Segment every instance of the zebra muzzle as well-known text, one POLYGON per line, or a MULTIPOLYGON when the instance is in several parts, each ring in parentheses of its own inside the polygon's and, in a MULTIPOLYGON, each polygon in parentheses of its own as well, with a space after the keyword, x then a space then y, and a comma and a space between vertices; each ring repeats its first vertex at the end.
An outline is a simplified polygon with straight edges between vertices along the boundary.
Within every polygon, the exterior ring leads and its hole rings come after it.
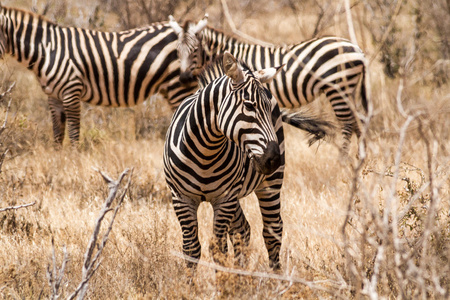
POLYGON ((264 175, 269 175, 276 171, 280 167, 281 163, 281 156, 280 151, 279 144, 271 140, 267 145, 265 152, 259 156, 253 156, 252 159, 253 164, 256 169, 256 171, 264 175))
POLYGON ((181 73, 179 78, 181 83, 185 85, 189 84, 190 83, 195 80, 195 78, 192 72, 188 71, 181 73))

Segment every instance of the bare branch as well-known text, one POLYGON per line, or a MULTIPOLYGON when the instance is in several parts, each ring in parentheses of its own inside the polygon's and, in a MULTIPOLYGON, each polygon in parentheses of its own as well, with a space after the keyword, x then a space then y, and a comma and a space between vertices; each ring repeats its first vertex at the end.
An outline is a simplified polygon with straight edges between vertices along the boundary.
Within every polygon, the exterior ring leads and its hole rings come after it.
POLYGON ((384 46, 386 41, 388 38, 395 23, 397 16, 399 15, 403 0, 399 0, 396 5, 394 14, 392 16, 391 22, 390 22, 381 39, 379 43, 379 45, 373 53, 372 57, 369 61, 369 65, 370 65, 384 46))
POLYGON ((2 154, 1 156, 0 154, 0 174, 2 171, 2 166, 7 153, 10 151, 7 148, 2 154))
POLYGON ((345 4, 346 20, 347 18, 348 27, 350 38, 351 41, 356 45, 358 45, 354 28, 351 14, 350 1, 348 0, 344 0, 345 4))
POLYGON ((348 299, 335 292, 335 290, 339 290, 347 288, 345 281, 321 280, 323 281, 310 281, 300 278, 262 272, 257 272, 231 268, 222 266, 217 264, 204 261, 196 259, 175 251, 171 251, 171 254, 177 257, 188 260, 188 261, 202 265, 217 271, 246 276, 265 278, 283 281, 287 281, 291 283, 299 283, 308 287, 314 290, 325 292, 329 293, 337 298, 344 299, 348 299), (326 287, 334 287, 332 288, 328 288, 326 287))
POLYGON ((274 45, 261 40, 255 38, 249 35, 248 35, 237 29, 235 24, 233 21, 227 5, 226 0, 221 0, 221 1, 225 16, 230 27, 233 33, 240 36, 245 39, 251 42, 252 43, 259 44, 265 47, 273 47, 274 45))
POLYGON ((15 85, 15 82, 13 82, 8 89, 4 92, 0 94, 0 99, 2 99, 5 95, 10 93, 12 89, 15 85))
MULTIPOLYGON (((3 208, 0 209, 0 212, 2 212, 10 210, 16 210, 18 209, 27 207, 35 205, 36 202, 31 203, 22 205, 14 206, 3 208)), ((1 168, 1 163, 0 166, 1 168)))
POLYGON ((67 299, 74 299, 78 294, 78 299, 84 299, 88 288, 88 284, 90 279, 94 274, 100 265, 101 263, 100 257, 105 246, 112 228, 116 216, 130 185, 132 170, 127 169, 122 172, 116 181, 112 180, 109 176, 98 170, 97 170, 108 185, 109 189, 109 194, 103 205, 102 209, 96 221, 93 233, 87 247, 84 257, 84 261, 82 271, 82 279, 76 290, 67 299), (110 207, 115 198, 120 185, 123 179, 129 172, 130 174, 127 183, 117 203, 107 229, 102 238, 101 242, 98 246, 98 251, 94 254, 95 247, 98 239, 102 221, 107 213, 112 210, 110 207))
POLYGON ((48 265, 47 270, 47 277, 51 290, 51 294, 50 299, 58 299, 60 295, 60 291, 59 291, 64 274, 65 268, 68 261, 68 257, 67 250, 65 246, 63 246, 63 253, 64 255, 61 267, 59 269, 57 266, 55 250, 53 236, 51 240, 52 244, 52 258, 53 268, 54 269, 50 270, 50 265, 48 265))
MULTIPOLYGON (((5 129, 7 123, 8 115, 10 108, 12 100, 12 98, 9 99, 11 100, 9 100, 5 115, 5 119, 3 123, 2 127, 0 127, 0 136, 5 129)), ((10 93, 12 89, 15 85, 15 82, 13 82, 8 89, 8 90, 0 94, 0 99, 2 99, 5 95, 10 93)))

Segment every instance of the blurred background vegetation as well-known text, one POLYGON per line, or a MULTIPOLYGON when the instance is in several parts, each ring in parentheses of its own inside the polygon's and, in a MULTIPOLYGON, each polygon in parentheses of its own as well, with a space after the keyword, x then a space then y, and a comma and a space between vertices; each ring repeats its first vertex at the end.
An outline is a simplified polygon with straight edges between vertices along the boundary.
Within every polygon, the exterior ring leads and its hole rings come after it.
MULTIPOLYGON (((1 2, 6 6, 12 6, 34 11, 63 26, 73 26, 108 31, 119 31, 167 20, 170 13, 181 23, 186 20, 199 20, 206 12, 210 15, 208 24, 232 34, 230 26, 224 15, 224 2, 228 8, 237 29, 258 39, 275 44, 289 44, 324 35, 349 36, 343 1, 319 0, 294 1, 290 0, 243 1, 195 0, 186 1, 176 0, 107 0, 78 1, 60 0, 17 0, 1 2)), ((407 96, 403 100, 406 107, 425 104, 429 101, 439 101, 432 92, 442 87, 445 95, 450 75, 450 3, 445 0, 438 0, 431 2, 416 0, 402 1, 372 0, 351 1, 352 13, 358 42, 368 58, 374 79, 381 70, 384 76, 372 84, 374 106, 384 110, 374 119, 380 126, 387 127, 397 118, 390 114, 393 102, 380 98, 379 89, 384 88, 380 83, 396 85, 399 78, 405 81, 407 96)), ((156 134, 162 137, 169 121, 163 112, 168 110, 163 99, 155 96, 142 107, 129 109, 113 110, 85 105, 82 122, 85 133, 81 135, 89 139, 100 139, 108 134, 121 134, 110 127, 105 133, 89 122, 108 124, 109 119, 117 120, 117 114, 131 115, 131 136, 138 138, 156 134), (104 121, 94 117, 105 116, 104 121)), ((41 91, 33 75, 21 68, 13 61, 9 60, 7 64, 3 64, 0 74, 3 90, 13 81, 18 81, 14 96, 14 106, 21 105, 24 112, 20 127, 28 126, 26 121, 38 122, 45 121, 41 126, 48 126, 49 118, 35 120, 36 111, 47 110, 46 97, 41 91), (36 99, 26 103, 22 99, 36 99)), ((36 131, 42 140, 51 140, 47 129, 36 131)), ((19 145, 25 141, 14 141, 19 145)))

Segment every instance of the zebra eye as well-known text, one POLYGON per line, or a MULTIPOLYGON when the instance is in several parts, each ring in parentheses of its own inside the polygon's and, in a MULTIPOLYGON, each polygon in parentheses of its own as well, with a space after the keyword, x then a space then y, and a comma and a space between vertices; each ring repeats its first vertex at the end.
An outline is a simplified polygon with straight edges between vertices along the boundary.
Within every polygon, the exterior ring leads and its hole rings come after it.
POLYGON ((249 110, 254 110, 255 108, 255 104, 248 100, 244 100, 244 102, 243 102, 245 107, 249 110))
POLYGON ((243 100, 245 101, 249 101, 250 99, 250 95, 245 89, 242 94, 243 100))

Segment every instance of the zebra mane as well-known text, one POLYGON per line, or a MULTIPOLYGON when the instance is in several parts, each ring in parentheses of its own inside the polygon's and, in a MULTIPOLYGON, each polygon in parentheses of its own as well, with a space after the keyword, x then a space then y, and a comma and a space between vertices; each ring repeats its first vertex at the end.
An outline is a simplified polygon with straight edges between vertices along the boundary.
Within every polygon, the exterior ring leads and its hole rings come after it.
POLYGON ((189 25, 194 22, 188 20, 184 23, 183 27, 183 32, 186 32, 182 36, 181 40, 178 41, 178 50, 180 51, 184 51, 187 53, 194 51, 194 49, 198 47, 199 42, 196 37, 190 34, 187 34, 189 25))
POLYGON ((1 11, 8 12, 14 11, 20 14, 25 15, 29 15, 31 18, 38 19, 51 25, 56 25, 57 27, 57 24, 49 19, 45 16, 40 14, 29 11, 23 9, 11 7, 1 6, 0 9, 1 11))
MULTIPOLYGON (((199 88, 202 89, 212 82, 216 79, 221 77, 225 75, 223 64, 223 53, 217 56, 212 60, 205 65, 198 78, 199 88)), ((239 64, 243 69, 245 71, 250 69, 246 63, 238 59, 239 64)))
MULTIPOLYGON (((40 20, 43 22, 45 22, 49 25, 56 26, 63 28, 67 26, 62 25, 62 26, 43 15, 22 9, 19 8, 9 7, 4 6, 0 5, 0 10, 4 13, 10 12, 8 13, 15 12, 21 14, 22 16, 29 15, 31 19, 32 18, 40 20)), ((149 29, 154 26, 168 26, 167 22, 161 21, 157 22, 156 22, 138 27, 120 31, 120 33, 124 33, 136 31, 144 31, 149 29)), ((86 30, 95 31, 99 31, 97 30, 92 30, 87 28, 77 27, 73 27, 76 28, 80 28, 86 30)))

